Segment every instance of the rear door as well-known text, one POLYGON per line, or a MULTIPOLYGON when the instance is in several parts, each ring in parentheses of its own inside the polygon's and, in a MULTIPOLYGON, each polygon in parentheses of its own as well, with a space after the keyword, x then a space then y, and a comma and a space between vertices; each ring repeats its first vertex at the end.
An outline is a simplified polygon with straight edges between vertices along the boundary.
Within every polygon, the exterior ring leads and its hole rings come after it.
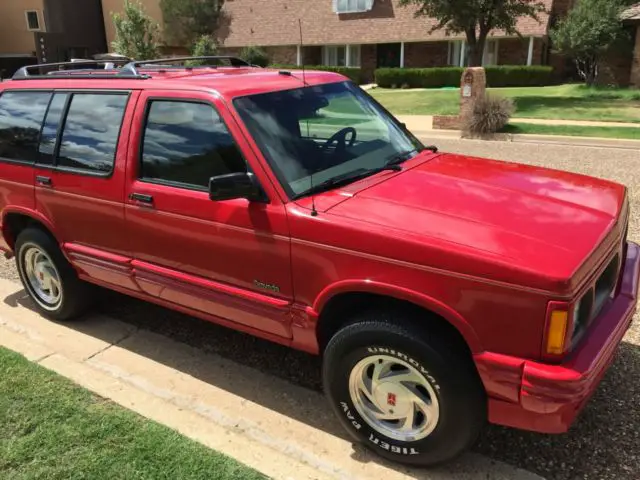
POLYGON ((126 91, 56 91, 51 99, 42 131, 35 181, 35 193, 37 209, 52 222, 67 254, 81 274, 99 282, 131 285, 128 268, 128 246, 124 223, 124 185, 126 158, 129 136, 130 119, 138 93, 126 91))
POLYGON ((135 279, 145 292, 169 302, 213 315, 222 323, 233 322, 282 337, 290 337, 290 307, 293 297, 288 226, 284 205, 272 190, 255 156, 223 103, 208 92, 146 91, 141 94, 134 120, 134 130, 142 132, 132 143, 130 152, 126 204, 127 233, 131 241, 135 279), (208 187, 210 176, 248 171, 255 173, 270 198, 264 202, 253 202, 242 199, 215 202, 209 198, 208 187))

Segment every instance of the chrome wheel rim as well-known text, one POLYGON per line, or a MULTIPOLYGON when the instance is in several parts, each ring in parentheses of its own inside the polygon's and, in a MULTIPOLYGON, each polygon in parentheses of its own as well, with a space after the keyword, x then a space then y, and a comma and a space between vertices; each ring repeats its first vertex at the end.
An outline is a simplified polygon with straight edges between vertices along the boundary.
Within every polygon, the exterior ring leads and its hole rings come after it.
POLYGON ((423 439, 433 432, 439 420, 439 405, 437 396, 432 385, 414 366, 400 359, 386 355, 377 355, 364 358, 354 366, 350 374, 349 385, 351 399, 356 409, 365 422, 377 432, 390 438, 405 442, 411 442, 423 439))
POLYGON ((49 310, 55 310, 61 302, 62 298, 62 287, 59 273, 53 262, 45 251, 34 245, 31 245, 26 247, 22 262, 24 275, 27 281, 28 287, 34 298, 40 305, 49 310))

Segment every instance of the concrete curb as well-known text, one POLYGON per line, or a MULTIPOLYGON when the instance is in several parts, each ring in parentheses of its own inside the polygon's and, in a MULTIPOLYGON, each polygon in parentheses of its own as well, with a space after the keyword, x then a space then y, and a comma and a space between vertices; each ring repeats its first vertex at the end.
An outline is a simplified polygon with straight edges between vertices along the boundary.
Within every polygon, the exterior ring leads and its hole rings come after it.
POLYGON ((428 470, 411 469, 384 462, 359 445, 355 446, 348 440, 320 393, 308 390, 250 368, 113 319, 94 315, 79 323, 59 324, 47 321, 34 312, 30 302, 19 285, 6 280, 0 280, 0 345, 13 350, 96 393, 256 469, 275 479, 407 479, 461 480, 500 479, 541 480, 538 476, 472 453, 447 466, 428 470))

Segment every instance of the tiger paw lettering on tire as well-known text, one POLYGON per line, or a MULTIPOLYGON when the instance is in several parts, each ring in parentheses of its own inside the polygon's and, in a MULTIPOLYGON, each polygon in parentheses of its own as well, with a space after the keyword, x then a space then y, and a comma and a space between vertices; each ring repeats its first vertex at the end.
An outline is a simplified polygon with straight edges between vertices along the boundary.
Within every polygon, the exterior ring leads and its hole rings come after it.
POLYGON ((453 352, 442 346, 450 344, 436 336, 428 336, 422 329, 414 327, 410 319, 396 315, 371 313, 353 321, 337 333, 330 341, 325 352, 323 375, 325 391, 342 424, 355 439, 386 458, 413 465, 432 465, 451 460, 472 444, 486 420, 486 402, 485 395, 476 373, 460 356, 460 352, 453 352))

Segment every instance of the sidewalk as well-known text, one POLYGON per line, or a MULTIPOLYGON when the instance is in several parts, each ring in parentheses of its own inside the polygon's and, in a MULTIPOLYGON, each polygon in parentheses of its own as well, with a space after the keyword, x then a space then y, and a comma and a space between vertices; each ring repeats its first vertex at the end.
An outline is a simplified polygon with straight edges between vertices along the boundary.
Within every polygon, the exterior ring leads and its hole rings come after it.
MULTIPOLYGON (((518 143, 537 143, 561 145, 627 149, 640 151, 640 140, 592 137, 532 134, 518 134, 504 133, 495 139, 518 143)), ((451 130, 433 129, 433 116, 423 115, 397 115, 398 120, 404 123, 413 134, 427 142, 440 138, 453 139, 461 139, 461 132, 457 130, 451 130)), ((640 128, 640 124, 613 122, 598 122, 527 119, 515 118, 512 123, 523 123, 553 125, 596 126, 602 126, 640 128)))
MULTIPOLYGON (((557 120, 521 118, 513 117, 511 120, 512 123, 523 123, 543 125, 574 126, 599 127, 617 127, 640 128, 640 123, 612 122, 587 121, 569 120, 557 120)), ((406 124, 409 130, 424 131, 433 129, 433 116, 427 115, 398 115, 397 118, 402 122, 406 124)))
POLYGON ((468 480, 541 480, 538 476, 474 453, 469 453, 450 465, 432 469, 412 469, 384 462, 359 445, 354 446, 338 423, 322 395, 213 354, 209 354, 166 337, 136 328, 119 320, 95 315, 77 323, 59 324, 47 321, 32 311, 25 293, 18 284, 0 279, 0 345, 21 353, 31 360, 68 378, 99 395, 169 427, 276 479, 303 479, 468 480))

